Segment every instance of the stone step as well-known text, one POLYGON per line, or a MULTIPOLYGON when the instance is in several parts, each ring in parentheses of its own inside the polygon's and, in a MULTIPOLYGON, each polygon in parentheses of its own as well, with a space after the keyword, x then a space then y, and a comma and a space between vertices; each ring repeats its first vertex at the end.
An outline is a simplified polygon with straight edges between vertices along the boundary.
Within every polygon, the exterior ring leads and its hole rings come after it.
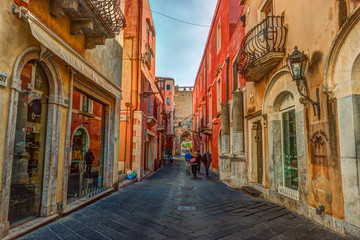
POLYGON ((262 193, 263 192, 261 192, 256 189, 249 186, 245 186, 241 188, 243 192, 253 197, 261 197, 262 193))
POLYGON ((132 184, 136 182, 138 180, 134 179, 130 180, 126 179, 127 180, 124 180, 120 182, 119 181, 118 190, 119 190, 132 184))
POLYGON ((126 174, 123 174, 119 175, 119 181, 127 180, 126 179, 127 174, 126 176, 126 174))

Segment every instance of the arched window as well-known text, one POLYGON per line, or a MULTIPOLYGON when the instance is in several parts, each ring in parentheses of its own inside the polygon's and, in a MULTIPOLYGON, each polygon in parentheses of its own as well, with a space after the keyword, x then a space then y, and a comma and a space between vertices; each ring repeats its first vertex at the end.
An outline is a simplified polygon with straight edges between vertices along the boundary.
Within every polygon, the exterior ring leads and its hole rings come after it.
POLYGON ((168 96, 166 99, 166 104, 169 105, 170 105, 170 98, 168 96))

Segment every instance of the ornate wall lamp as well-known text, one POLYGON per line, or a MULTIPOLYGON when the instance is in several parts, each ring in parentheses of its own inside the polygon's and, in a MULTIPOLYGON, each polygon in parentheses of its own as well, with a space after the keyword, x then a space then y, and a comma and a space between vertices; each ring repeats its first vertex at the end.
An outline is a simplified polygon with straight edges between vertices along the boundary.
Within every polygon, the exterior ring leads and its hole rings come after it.
POLYGON ((153 95, 155 95, 159 93, 160 92, 142 92, 144 93, 140 93, 140 96, 143 98, 147 98, 153 95))
POLYGON ((312 104, 315 116, 317 115, 319 121, 320 119, 320 105, 319 92, 319 88, 316 89, 316 101, 314 101, 309 97, 302 92, 300 88, 301 83, 305 89, 307 95, 307 84, 305 75, 305 71, 308 59, 308 58, 304 52, 299 52, 297 46, 295 46, 294 51, 290 56, 289 54, 286 60, 289 70, 293 80, 296 81, 297 88, 299 93, 303 97, 312 104))
POLYGON ((157 82, 158 87, 160 90, 164 89, 164 87, 165 81, 163 79, 159 79, 157 82))

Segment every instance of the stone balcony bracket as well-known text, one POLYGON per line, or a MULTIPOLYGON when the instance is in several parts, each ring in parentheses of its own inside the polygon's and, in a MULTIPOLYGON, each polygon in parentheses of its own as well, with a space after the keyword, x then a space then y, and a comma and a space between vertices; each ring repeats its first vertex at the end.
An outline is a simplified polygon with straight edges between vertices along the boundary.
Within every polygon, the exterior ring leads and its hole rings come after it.
POLYGON ((125 26, 125 18, 120 6, 120 1, 116 0, 109 0, 105 1, 101 0, 50 0, 50 12, 52 16, 58 18, 66 15, 71 19, 70 33, 74 35, 79 35, 84 34, 86 39, 85 44, 86 49, 92 49, 96 47, 96 45, 104 45, 106 38, 114 38, 125 26))
POLYGON ((148 116, 146 117, 147 121, 146 119, 147 124, 151 125, 149 126, 154 126, 157 122, 157 120, 152 116, 148 116))

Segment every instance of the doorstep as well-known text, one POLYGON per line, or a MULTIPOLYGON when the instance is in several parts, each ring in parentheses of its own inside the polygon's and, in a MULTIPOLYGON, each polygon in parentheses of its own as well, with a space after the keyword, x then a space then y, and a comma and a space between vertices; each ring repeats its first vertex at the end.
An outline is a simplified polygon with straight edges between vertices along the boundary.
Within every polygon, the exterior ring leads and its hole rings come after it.
POLYGON ((5 236, 4 240, 14 239, 18 238, 23 235, 42 226, 57 219, 60 216, 57 214, 52 215, 47 217, 38 217, 25 223, 11 229, 9 231, 8 235, 5 236))
POLYGON ((127 179, 119 182, 118 186, 118 190, 119 190, 128 186, 138 181, 137 180, 136 178, 131 180, 127 179))
POLYGON ((243 192, 253 197, 260 197, 262 196, 262 192, 252 187, 248 186, 244 186, 241 188, 243 192))
POLYGON ((66 204, 66 207, 62 212, 63 215, 66 215, 70 213, 75 211, 75 210, 91 203, 110 194, 114 191, 114 188, 110 188, 94 196, 90 197, 84 197, 80 199, 74 201, 68 204, 66 204))

